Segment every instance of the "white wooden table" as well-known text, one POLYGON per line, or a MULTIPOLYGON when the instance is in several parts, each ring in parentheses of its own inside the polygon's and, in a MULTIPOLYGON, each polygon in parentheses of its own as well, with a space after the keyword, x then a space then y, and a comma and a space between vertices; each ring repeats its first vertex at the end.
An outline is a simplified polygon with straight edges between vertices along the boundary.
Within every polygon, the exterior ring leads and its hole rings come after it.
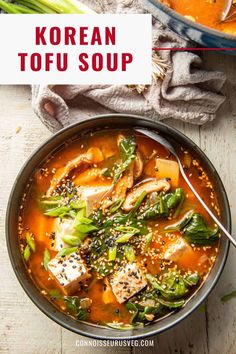
MULTIPOLYGON (((104 353, 148 353, 172 354, 192 353, 201 354, 205 353, 216 354, 236 354, 236 298, 223 304, 220 300, 221 296, 236 288, 236 253, 232 248, 225 268, 218 284, 207 300, 205 312, 196 311, 189 317, 176 327, 160 335, 154 337, 155 346, 147 348, 134 347, 104 348, 76 347, 76 340, 81 337, 62 328, 49 319, 36 308, 23 291, 17 281, 9 262, 5 243, 4 224, 6 206, 10 190, 17 173, 28 156, 40 143, 50 136, 50 132, 46 129, 32 111, 31 107, 29 87, 19 86, 0 86, 0 135, 1 139, 0 158, 1 181, 0 204, 1 215, 0 282, 0 353, 23 354, 45 354, 104 353)), ((224 182, 231 203, 233 222, 233 231, 236 232, 236 73, 236 57, 228 57, 211 53, 204 56, 208 67, 225 71, 228 76, 228 81, 225 89, 228 99, 220 111, 215 121, 202 127, 193 126, 169 120, 168 124, 173 125, 185 133, 191 138, 205 151, 216 167, 224 182)))

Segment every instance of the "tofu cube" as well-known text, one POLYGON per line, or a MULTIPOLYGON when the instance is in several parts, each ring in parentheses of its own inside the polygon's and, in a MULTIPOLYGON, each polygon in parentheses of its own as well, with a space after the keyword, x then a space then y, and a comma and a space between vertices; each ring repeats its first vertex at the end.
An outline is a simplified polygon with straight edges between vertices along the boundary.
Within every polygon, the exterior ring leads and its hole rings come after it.
POLYGON ((123 267, 119 269, 119 270, 109 277, 110 284, 113 292, 118 302, 121 303, 125 302, 127 300, 143 289, 147 284, 147 282, 141 270, 137 267, 136 263, 128 263, 123 267))
POLYGON ((178 187, 179 183, 179 166, 177 162, 175 161, 170 160, 166 159, 157 158, 155 163, 155 167, 156 173, 155 172, 156 178, 161 179, 166 178, 170 178, 170 182, 173 188, 174 187, 178 187))
POLYGON ((183 238, 179 238, 175 240, 177 241, 171 242, 173 243, 168 244, 164 254, 164 259, 176 262, 185 256, 193 252, 191 247, 183 238))
MULTIPOLYGON (((110 186, 103 186, 99 187, 91 187, 85 188, 81 187, 79 190, 79 196, 85 201, 86 207, 86 214, 87 216, 91 215, 93 209, 101 200, 107 191, 110 190, 110 186)), ((55 240, 53 248, 54 250, 59 251, 66 246, 66 245, 62 238, 66 235, 75 235, 76 231, 73 227, 74 221, 73 219, 64 219, 56 218, 54 226, 55 234, 55 240)))
POLYGON ((91 215, 91 214, 96 206, 100 203, 102 199, 109 190, 110 190, 111 186, 96 186, 92 187, 84 187, 86 188, 81 187, 79 192, 82 200, 84 200, 86 205, 86 214, 87 216, 91 215))
POLYGON ((62 240, 63 236, 68 235, 72 235, 76 232, 75 231, 73 227, 74 220, 70 219, 63 219, 57 218, 56 217, 54 227, 55 225, 55 237, 53 249, 57 251, 59 251, 63 248, 66 247, 66 243, 62 240))
POLYGON ((67 256, 63 257, 56 257, 51 260, 48 264, 48 268, 51 274, 56 280, 65 294, 68 295, 72 294, 78 290, 82 282, 91 277, 89 273, 85 263, 81 257, 75 252, 67 256))

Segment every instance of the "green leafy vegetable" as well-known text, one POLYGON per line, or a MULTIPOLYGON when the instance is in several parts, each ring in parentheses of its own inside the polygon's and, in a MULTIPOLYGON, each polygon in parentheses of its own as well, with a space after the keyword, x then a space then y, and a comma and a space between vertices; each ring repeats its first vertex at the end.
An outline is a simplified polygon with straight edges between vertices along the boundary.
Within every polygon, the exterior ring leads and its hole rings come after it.
POLYGON ((90 219, 92 220, 92 224, 96 226, 99 230, 103 225, 104 221, 104 217, 103 213, 101 209, 99 209, 95 211, 90 215, 90 219))
POLYGON ((173 192, 171 192, 166 194, 162 192, 157 195, 154 202, 150 203, 149 200, 144 208, 144 210, 140 213, 139 217, 142 219, 146 219, 146 220, 159 218, 169 216, 170 212, 175 208, 180 205, 180 203, 184 200, 185 196, 184 192, 182 188, 178 188, 173 192))
POLYGON ((46 271, 48 271, 48 264, 51 258, 50 254, 47 248, 46 248, 44 252, 43 259, 43 265, 46 271))
MULTIPOLYGON (((146 221, 137 219, 137 214, 132 212, 127 213, 119 212, 112 215, 103 215, 101 210, 99 210, 91 216, 93 222, 99 229, 99 238, 97 234, 91 234, 91 240, 89 258, 89 262, 95 271, 97 271, 100 275, 105 276, 111 273, 114 268, 114 260, 119 264, 124 258, 124 244, 128 242, 133 237, 135 237, 134 244, 138 239, 138 235, 148 235, 148 230, 146 221), (117 257, 113 260, 113 246, 117 257), (104 259, 105 252, 109 255, 104 259)), ((138 207, 147 193, 141 195, 136 206, 138 207)))
POLYGON ((186 295, 188 291, 188 290, 182 276, 176 271, 168 271, 168 272, 164 274, 161 281, 160 282, 153 276, 149 274, 146 275, 147 279, 153 287, 154 289, 158 290, 165 299, 171 300, 180 298, 186 295))
POLYGON ((187 285, 192 286, 194 286, 198 284, 200 277, 197 273, 193 273, 189 275, 188 275, 185 277, 183 279, 187 285))
POLYGON ((119 164, 118 164, 114 174, 114 179, 113 183, 116 184, 117 182, 130 165, 131 163, 136 157, 135 150, 136 152, 136 142, 134 137, 132 136, 127 136, 129 137, 125 137, 120 141, 119 146, 120 155, 122 160, 123 161, 119 164))
POLYGON ((207 226, 202 216, 201 215, 196 213, 193 216, 189 223, 184 227, 183 231, 186 239, 189 243, 202 246, 202 245, 206 245, 211 244, 218 240, 219 236, 219 230, 217 226, 213 229, 207 226))
POLYGON ((130 158, 135 152, 136 148, 136 144, 135 137, 133 136, 127 136, 129 137, 125 137, 120 141, 119 146, 120 154, 123 162, 130 158))
POLYGON ((81 300, 79 297, 75 296, 65 296, 64 299, 64 301, 69 311, 74 315, 75 315, 77 319, 82 320, 86 320, 88 317, 88 313, 87 309, 82 309, 81 306, 81 300))
POLYGON ((125 305, 127 310, 132 314, 131 320, 130 318, 131 323, 135 323, 134 322, 139 310, 138 310, 137 306, 133 303, 128 301, 125 305))
POLYGON ((158 296, 153 292, 145 292, 140 294, 137 298, 132 299, 126 303, 126 307, 129 312, 130 312, 131 316, 131 322, 132 324, 139 323, 146 323, 154 320, 156 315, 159 314, 159 315, 164 314, 165 311, 163 307, 158 301, 158 296))
POLYGON ((183 189, 181 188, 176 188, 174 192, 171 192, 164 195, 163 199, 166 201, 168 209, 172 209, 178 206, 185 198, 185 194, 183 189))
POLYGON ((128 302, 126 305, 127 310, 132 314, 131 321, 131 323, 135 324, 136 322, 141 323, 139 322, 144 323, 148 321, 152 321, 154 319, 155 315, 159 310, 159 305, 157 302, 157 306, 152 306, 154 307, 148 306, 142 306, 138 303, 135 304, 131 302, 128 302), (147 316, 150 315, 152 316, 147 316))
POLYGON ((160 310, 160 306, 158 302, 154 305, 156 306, 146 306, 142 308, 142 311, 139 306, 139 310, 138 314, 136 318, 137 321, 145 322, 149 322, 154 320, 155 316, 160 310))
POLYGON ((208 245, 214 243, 219 237, 219 231, 218 227, 212 228, 208 227, 203 218, 200 214, 196 213, 192 210, 190 210, 177 222, 174 224, 166 226, 164 230, 167 231, 171 231, 182 230, 186 239, 190 244, 194 244, 199 246, 208 245))
POLYGON ((194 214, 194 212, 193 210, 189 210, 180 220, 173 224, 169 225, 164 228, 165 231, 177 231, 183 229, 189 222, 192 218, 194 214))

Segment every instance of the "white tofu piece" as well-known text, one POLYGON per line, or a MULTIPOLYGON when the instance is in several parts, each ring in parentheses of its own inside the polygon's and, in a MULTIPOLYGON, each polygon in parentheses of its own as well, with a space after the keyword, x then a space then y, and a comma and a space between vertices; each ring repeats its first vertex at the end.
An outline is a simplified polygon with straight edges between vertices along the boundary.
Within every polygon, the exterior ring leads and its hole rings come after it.
MULTIPOLYGON (((96 186, 94 187, 80 187, 78 193, 81 198, 85 201, 86 207, 86 215, 88 216, 92 213, 93 209, 101 200, 111 187, 109 186, 96 186)), ((67 245, 63 240, 63 236, 68 235, 75 235, 76 231, 73 227, 74 219, 64 219, 56 218, 54 226, 55 234, 55 240, 53 248, 54 250, 59 251, 67 245)))
POLYGON ((182 238, 177 238, 176 241, 168 245, 167 246, 167 247, 164 254, 164 259, 176 262, 177 261, 181 258, 185 256, 187 253, 192 252, 193 252, 191 246, 182 238))
POLYGON ((174 186, 175 188, 179 186, 179 164, 175 161, 170 160, 166 159, 157 158, 155 161, 156 161, 155 166, 155 174, 158 179, 169 178, 170 178, 170 182, 173 188, 174 186))
POLYGON ((141 270, 137 267, 136 263, 128 263, 123 267, 109 277, 110 284, 113 292, 118 302, 121 303, 125 302, 127 300, 143 289, 147 284, 147 282, 141 270))
POLYGON ((84 200, 86 205, 86 216, 88 216, 93 212, 93 208, 97 205, 99 204, 99 203, 105 195, 111 188, 111 186, 95 186, 93 187, 80 187, 79 190, 79 194, 82 200, 84 200))
POLYGON ((75 231, 73 227, 74 220, 72 219, 63 219, 57 218, 56 217, 54 227, 55 225, 55 237, 53 249, 57 251, 59 251, 63 248, 67 246, 65 242, 63 241, 62 237, 66 235, 72 235, 76 232, 75 231))
POLYGON ((75 252, 63 257, 56 257, 51 260, 48 264, 48 268, 51 274, 57 281, 64 293, 67 295, 73 294, 80 286, 82 282, 91 277, 89 273, 86 265, 82 258, 75 252))

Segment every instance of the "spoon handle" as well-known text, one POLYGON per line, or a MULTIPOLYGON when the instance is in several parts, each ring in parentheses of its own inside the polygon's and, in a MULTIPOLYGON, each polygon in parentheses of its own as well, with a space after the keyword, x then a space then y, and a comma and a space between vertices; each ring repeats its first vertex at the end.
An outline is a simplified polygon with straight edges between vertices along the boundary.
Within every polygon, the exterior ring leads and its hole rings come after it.
POLYGON ((214 214, 209 208, 206 204, 202 199, 193 186, 186 175, 181 162, 176 153, 175 156, 179 165, 180 169, 180 171, 185 181, 198 200, 208 213, 214 221, 218 226, 224 233, 228 238, 232 244, 236 247, 236 241, 232 236, 225 228, 214 214))

